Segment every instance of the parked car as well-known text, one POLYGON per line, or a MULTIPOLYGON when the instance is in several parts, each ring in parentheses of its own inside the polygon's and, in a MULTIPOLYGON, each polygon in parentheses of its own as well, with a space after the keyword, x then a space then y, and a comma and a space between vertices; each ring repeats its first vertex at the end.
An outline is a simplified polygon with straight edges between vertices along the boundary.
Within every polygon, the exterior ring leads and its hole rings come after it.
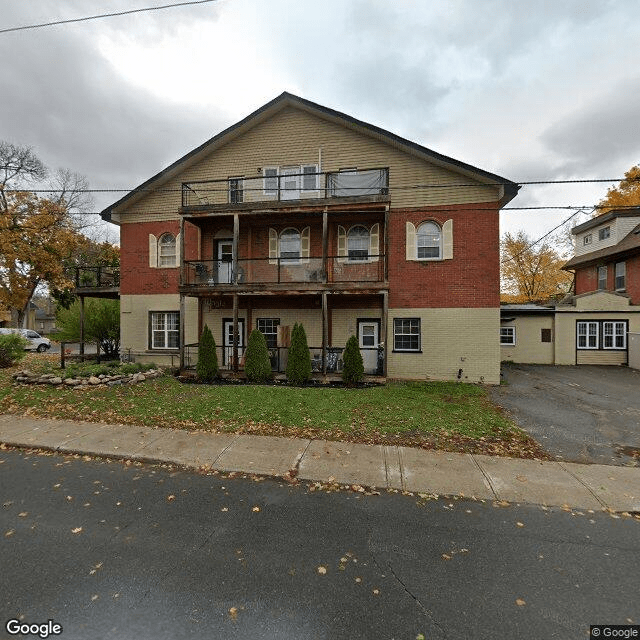
POLYGON ((15 333, 24 337, 27 341, 27 345, 25 346, 25 350, 34 350, 38 352, 44 352, 51 348, 51 343, 49 339, 43 337, 35 331, 27 329, 22 329, 0 328, 0 335, 5 334, 10 334, 15 333))

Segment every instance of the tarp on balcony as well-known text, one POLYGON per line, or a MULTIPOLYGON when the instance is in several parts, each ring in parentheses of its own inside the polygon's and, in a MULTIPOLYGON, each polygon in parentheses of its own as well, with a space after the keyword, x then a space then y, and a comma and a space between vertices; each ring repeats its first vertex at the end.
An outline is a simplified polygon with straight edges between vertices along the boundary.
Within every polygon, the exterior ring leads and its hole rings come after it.
POLYGON ((387 174, 385 170, 374 169, 363 171, 331 173, 327 175, 327 187, 330 195, 336 197, 353 196, 380 195, 387 186, 387 174))

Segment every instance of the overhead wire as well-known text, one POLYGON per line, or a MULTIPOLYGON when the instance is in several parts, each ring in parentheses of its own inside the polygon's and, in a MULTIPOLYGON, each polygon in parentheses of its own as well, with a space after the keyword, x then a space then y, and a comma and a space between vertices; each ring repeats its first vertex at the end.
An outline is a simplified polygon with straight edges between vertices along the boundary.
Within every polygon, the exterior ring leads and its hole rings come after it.
POLYGON ((191 0, 187 1, 156 6, 141 8, 101 14, 77 18, 53 21, 8 28, 0 29, 0 34, 19 31, 35 29, 58 25, 83 22, 93 20, 126 15, 138 13, 155 11, 191 5, 196 5, 214 2, 218 0, 191 0))

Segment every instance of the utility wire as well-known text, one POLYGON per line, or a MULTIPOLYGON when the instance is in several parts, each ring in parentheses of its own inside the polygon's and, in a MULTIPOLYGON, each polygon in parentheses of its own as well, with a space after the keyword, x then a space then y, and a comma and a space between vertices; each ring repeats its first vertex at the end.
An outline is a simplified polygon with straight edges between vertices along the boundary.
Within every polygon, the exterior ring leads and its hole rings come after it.
POLYGON ((193 0, 189 1, 163 5, 116 12, 95 15, 78 18, 46 22, 47 23, 34 24, 10 28, 0 29, 0 34, 11 32, 34 29, 57 25, 83 22, 98 19, 121 16, 130 14, 154 11, 191 5, 196 5, 214 2, 217 0, 193 0))
MULTIPOLYGON (((519 257, 523 254, 529 249, 539 243, 558 229, 568 222, 577 215, 581 213, 586 213, 586 207, 576 211, 571 215, 545 234, 533 242, 524 247, 521 251, 514 255, 508 258, 501 260, 501 264, 503 264, 514 260, 519 257)), ((592 213, 596 210, 593 208, 591 212, 592 213)))
MULTIPOLYGON (((628 178, 597 178, 593 179, 555 180, 511 182, 513 181, 495 182, 490 184, 478 183, 467 183, 396 185, 387 188, 388 190, 443 189, 465 187, 488 187, 513 185, 526 186, 562 184, 575 184, 620 182, 628 178)), ((181 187, 158 188, 152 187, 137 187, 132 189, 124 188, 82 189, 76 192, 89 193, 138 193, 142 192, 165 193, 180 193, 185 189, 181 187)), ((206 193, 229 192, 228 180, 221 180, 205 181, 186 183, 187 188, 195 193, 195 189, 188 187, 189 184, 200 185, 197 192, 206 193), (204 187, 205 184, 221 183, 221 187, 204 187)), ((6 193, 55 193, 65 191, 62 189, 1 189, 6 193)), ((257 187, 245 186, 241 190, 247 192, 264 190, 264 186, 260 183, 257 187)), ((247 182, 254 181, 263 181, 265 176, 252 177, 248 175, 240 178, 247 182)), ((339 187, 345 191, 350 189, 359 190, 363 188, 358 186, 350 187, 339 187)), ((631 181, 640 181, 640 176, 631 179, 631 181)), ((319 189, 309 189, 309 191, 316 191, 319 189)))

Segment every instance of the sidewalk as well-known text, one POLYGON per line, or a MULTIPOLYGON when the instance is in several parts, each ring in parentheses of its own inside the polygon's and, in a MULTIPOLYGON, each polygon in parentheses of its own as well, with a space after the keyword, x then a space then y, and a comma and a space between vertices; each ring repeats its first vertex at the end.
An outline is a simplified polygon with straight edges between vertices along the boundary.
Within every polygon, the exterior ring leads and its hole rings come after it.
POLYGON ((219 471, 281 476, 296 468, 299 480, 335 483, 451 496, 597 510, 606 509, 619 512, 640 512, 640 468, 537 461, 478 455, 428 451, 404 447, 358 444, 339 442, 230 434, 216 434, 170 429, 100 424, 0 415, 0 442, 13 446, 41 448, 67 453, 76 453, 151 462, 163 462, 198 468, 204 465, 219 471))

